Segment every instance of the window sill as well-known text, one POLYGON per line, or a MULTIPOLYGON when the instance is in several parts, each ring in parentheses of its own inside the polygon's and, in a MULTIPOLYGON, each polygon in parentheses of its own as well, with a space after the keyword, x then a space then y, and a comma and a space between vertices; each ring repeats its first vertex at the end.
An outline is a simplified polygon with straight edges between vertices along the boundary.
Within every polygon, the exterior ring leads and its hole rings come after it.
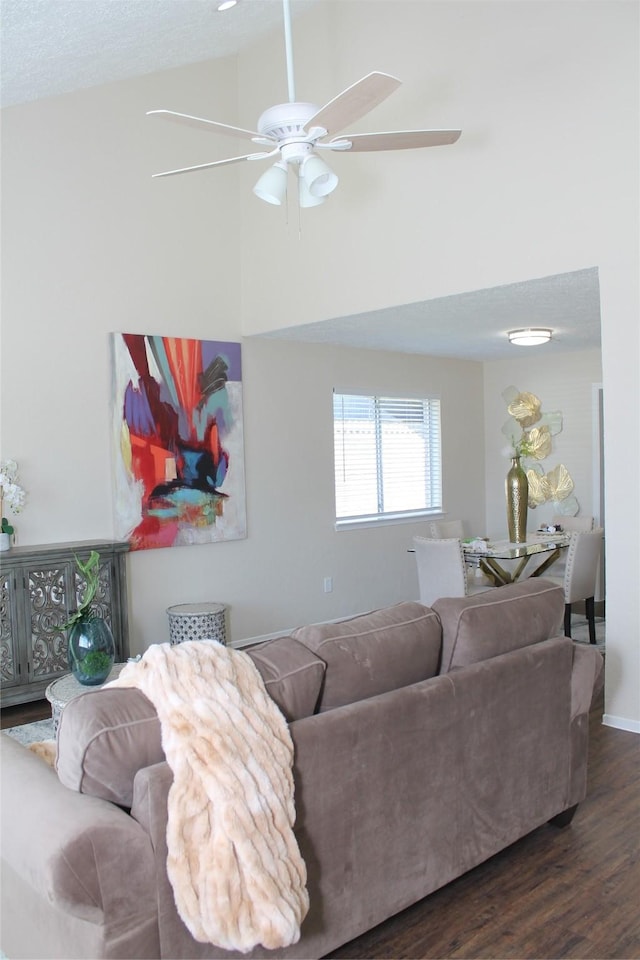
POLYGON ((430 511, 419 511, 404 513, 369 516, 358 518, 349 518, 335 521, 335 531, 340 532, 347 530, 351 530, 407 523, 412 523, 418 520, 435 519, 442 518, 443 514, 441 510, 434 510, 430 511))

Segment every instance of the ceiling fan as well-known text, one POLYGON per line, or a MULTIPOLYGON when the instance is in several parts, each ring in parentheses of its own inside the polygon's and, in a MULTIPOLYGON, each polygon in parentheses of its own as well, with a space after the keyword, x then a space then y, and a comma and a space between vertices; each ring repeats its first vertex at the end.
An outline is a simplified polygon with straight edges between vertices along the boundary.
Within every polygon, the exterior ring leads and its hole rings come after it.
POLYGON ((153 177, 163 177, 246 161, 260 160, 279 155, 278 159, 259 179, 252 190, 258 197, 274 205, 281 205, 286 198, 289 168, 297 175, 300 207, 311 207, 322 203, 338 184, 338 177, 317 153, 321 151, 351 152, 395 150, 445 145, 456 142, 461 134, 461 130, 410 130, 372 133, 335 135, 349 124, 360 119, 385 99, 401 85, 401 80, 387 74, 373 71, 346 89, 322 107, 296 100, 293 70, 290 0, 283 0, 285 44, 289 102, 269 107, 260 117, 255 131, 168 110, 151 110, 147 115, 194 127, 244 139, 269 149, 211 162, 153 174, 153 177))

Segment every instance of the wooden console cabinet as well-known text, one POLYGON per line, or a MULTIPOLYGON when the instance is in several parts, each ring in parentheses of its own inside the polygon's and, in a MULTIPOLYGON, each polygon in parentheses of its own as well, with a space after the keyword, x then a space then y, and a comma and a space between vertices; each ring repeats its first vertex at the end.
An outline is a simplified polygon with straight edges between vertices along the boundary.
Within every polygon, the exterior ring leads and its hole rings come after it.
POLYGON ((62 626, 83 599, 85 581, 74 562, 77 555, 84 563, 93 549, 100 553, 100 586, 91 607, 111 626, 116 649, 116 661, 123 661, 128 655, 128 634, 126 568, 126 555, 129 543, 101 540, 18 547, 0 554, 0 707, 44 698, 46 686, 55 678, 69 671, 67 656, 67 636, 62 626))

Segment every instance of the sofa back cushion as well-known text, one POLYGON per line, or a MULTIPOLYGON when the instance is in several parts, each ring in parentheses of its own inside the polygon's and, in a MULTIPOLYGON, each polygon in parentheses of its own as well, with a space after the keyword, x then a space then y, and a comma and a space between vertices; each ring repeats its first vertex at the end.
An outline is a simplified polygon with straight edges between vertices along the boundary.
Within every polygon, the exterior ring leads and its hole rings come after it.
POLYGON ((438 599, 433 606, 442 624, 442 654, 441 673, 494 657, 563 634, 564 593, 561 587, 541 578, 531 578, 524 581, 491 590, 476 596, 438 599))
POLYGON ((318 708, 322 712, 412 684, 437 675, 441 645, 441 629, 437 616, 430 608, 414 602, 402 602, 393 606, 335 623, 327 623, 301 627, 293 631, 292 636, 326 663, 326 671, 318 708))
MULTIPOLYGON (((69 702, 62 712, 58 733, 57 768, 60 781, 71 789, 107 800, 124 807, 131 807, 134 778, 140 769, 164 760, 159 719, 152 703, 137 688, 107 688, 83 693, 69 702)), ((262 677, 267 691, 289 722, 313 714, 318 700, 326 664, 303 646, 291 638, 279 638, 245 651, 252 660, 262 677)))
POLYGON ((144 694, 135 688, 107 688, 82 694, 69 702, 62 711, 58 732, 57 749, 57 772, 62 783, 71 789, 107 800, 124 807, 131 807, 134 779, 139 769, 163 761, 165 757, 161 741, 160 723, 154 707, 144 694))
POLYGON ((260 673, 267 691, 289 722, 313 715, 319 698, 326 668, 326 664, 303 645, 289 636, 268 641, 245 651, 251 658, 260 673))

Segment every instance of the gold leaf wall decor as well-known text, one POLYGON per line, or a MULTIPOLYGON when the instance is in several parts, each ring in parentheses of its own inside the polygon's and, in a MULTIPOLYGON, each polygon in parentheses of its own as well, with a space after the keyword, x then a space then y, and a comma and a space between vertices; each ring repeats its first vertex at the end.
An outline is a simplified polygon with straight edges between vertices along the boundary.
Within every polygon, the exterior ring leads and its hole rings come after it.
MULTIPOLYGON (((509 440, 513 449, 512 455, 518 455, 530 461, 542 461, 552 453, 552 437, 562 431, 563 423, 562 413, 558 411, 542 415, 541 400, 534 394, 527 391, 519 391, 512 385, 501 393, 512 421, 503 426, 502 432, 509 440)), ((559 464, 547 473, 535 462, 526 472, 528 483, 528 506, 533 509, 552 500, 557 512, 565 516, 575 516, 579 511, 579 503, 573 495, 574 483, 565 465, 559 464)))
POLYGON ((550 491, 548 478, 545 474, 541 474, 532 469, 527 470, 528 490, 528 503, 530 508, 534 509, 538 506, 546 502, 549 498, 550 491))
POLYGON ((547 474, 549 483, 551 498, 555 501, 561 501, 567 498, 574 488, 574 483, 567 469, 563 464, 560 464, 547 474))
POLYGON ((516 419, 523 429, 533 426, 540 419, 541 413, 541 401, 534 394, 527 392, 523 392, 518 395, 515 400, 508 405, 508 413, 516 419))
POLYGON ((539 425, 545 425, 549 430, 552 437, 556 435, 562 431, 563 423, 563 417, 561 411, 555 411, 553 412, 543 414, 539 425))
POLYGON ((546 502, 552 501, 557 505, 568 498, 574 489, 574 483, 567 469, 563 464, 559 464, 545 475, 534 468, 527 470, 528 490, 528 499, 529 507, 533 509, 546 502))
POLYGON ((537 460, 545 459, 551 453, 552 445, 552 439, 548 428, 544 426, 531 428, 527 433, 527 439, 531 457, 537 460))

